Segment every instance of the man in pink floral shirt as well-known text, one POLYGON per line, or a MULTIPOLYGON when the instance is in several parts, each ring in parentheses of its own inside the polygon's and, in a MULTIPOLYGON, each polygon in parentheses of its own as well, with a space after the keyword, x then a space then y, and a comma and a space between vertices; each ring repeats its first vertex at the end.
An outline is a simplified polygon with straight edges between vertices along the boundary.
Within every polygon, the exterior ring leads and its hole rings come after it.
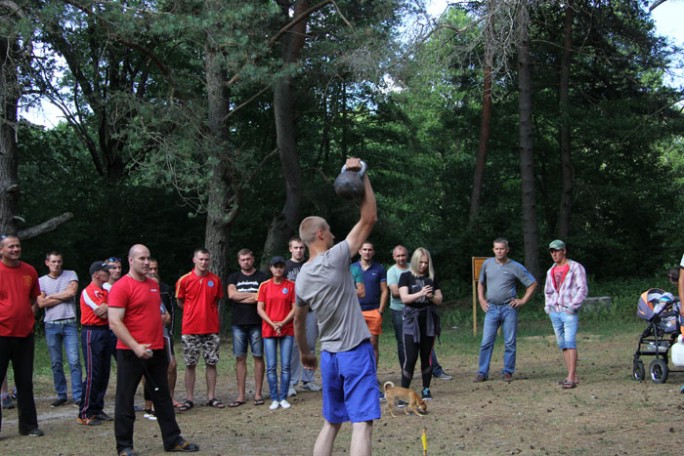
POLYGON ((559 382, 563 389, 571 389, 576 387, 578 383, 576 371, 577 359, 576 335, 579 321, 578 313, 588 293, 585 269, 581 264, 567 258, 566 244, 560 240, 554 240, 549 245, 549 249, 554 265, 547 271, 545 287, 545 311, 550 317, 556 337, 558 346, 563 352, 563 357, 568 373, 567 377, 559 382))

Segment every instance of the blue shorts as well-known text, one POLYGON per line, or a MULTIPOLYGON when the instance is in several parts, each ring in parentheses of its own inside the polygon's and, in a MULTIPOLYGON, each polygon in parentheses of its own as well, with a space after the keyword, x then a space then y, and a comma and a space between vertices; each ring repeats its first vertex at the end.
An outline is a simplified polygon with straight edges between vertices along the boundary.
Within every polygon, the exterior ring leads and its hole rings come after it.
POLYGON ((558 346, 561 350, 572 349, 576 349, 576 336, 579 324, 579 318, 578 313, 569 314, 565 312, 550 312, 549 316, 551 320, 556 337, 558 346))
POLYGON ((248 344, 254 357, 263 357, 263 343, 261 329, 261 325, 232 325, 233 347, 233 353, 236 358, 247 357, 247 348, 248 344))
POLYGON ((367 340, 349 351, 334 353, 322 351, 320 357, 320 369, 322 381, 323 403, 322 413, 325 419, 332 424, 336 424, 348 421, 355 423, 379 419, 381 415, 380 404, 378 398, 378 389, 375 356, 371 342, 367 340))

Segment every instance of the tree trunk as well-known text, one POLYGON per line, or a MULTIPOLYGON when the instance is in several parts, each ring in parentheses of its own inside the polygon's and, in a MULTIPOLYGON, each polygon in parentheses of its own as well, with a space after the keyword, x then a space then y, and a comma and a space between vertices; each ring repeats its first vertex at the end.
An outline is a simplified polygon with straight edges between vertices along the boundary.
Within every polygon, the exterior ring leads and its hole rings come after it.
POLYGON ((570 222, 571 218, 574 183, 574 174, 571 159, 571 147, 569 105, 569 85, 572 54, 573 11, 574 5, 572 1, 566 4, 564 26, 564 40, 563 53, 561 61, 559 92, 560 129, 559 134, 561 171, 561 190, 558 223, 558 236, 562 239, 567 239, 570 231, 570 222))
POLYGON ((492 30, 493 22, 492 13, 493 7, 490 0, 488 10, 489 12, 484 32, 485 40, 485 60, 483 90, 483 101, 479 144, 473 181, 469 219, 469 225, 472 226, 480 210, 482 190, 484 178, 488 145, 488 141, 490 134, 492 95, 492 77, 493 45, 494 47, 492 30))
MULTIPOLYGON (((17 227, 20 192, 18 173, 17 138, 18 116, 18 104, 21 94, 21 88, 19 80, 19 73, 20 59, 29 54, 25 49, 23 53, 15 37, 0 36, 0 191, 0 234, 14 234, 23 239, 34 237, 54 229, 72 218, 73 214, 68 212, 33 227, 22 229, 17 227)), ((21 13, 15 4, 10 4, 16 9, 15 13, 21 13)))
POLYGON ((536 216, 535 181, 533 147, 532 102, 532 88, 531 65, 529 53, 529 16, 527 0, 521 0, 518 18, 518 31, 519 35, 518 52, 519 98, 519 110, 520 120, 519 131, 522 201, 525 263, 526 267, 535 277, 539 278, 538 237, 538 232, 536 216))
MULTIPOLYGON (((223 64, 223 56, 218 44, 214 42, 212 37, 221 36, 220 23, 207 31, 205 45, 205 64, 208 110, 208 153, 214 163, 208 186, 207 219, 205 229, 205 246, 212 254, 212 269, 226 284, 228 273, 229 229, 237 214, 239 206, 239 194, 235 191, 237 187, 230 161, 233 151, 229 142, 229 127, 227 119, 229 112, 229 91, 226 84, 227 74, 223 64)), ((207 17, 213 17, 212 12, 223 8, 221 0, 208 0, 204 3, 207 10, 207 17)))
POLYGON ((16 149, 17 108, 20 95, 20 89, 18 81, 18 70, 16 58, 18 58, 18 47, 16 40, 2 36, 0 40, 0 102, 2 111, 0 121, 0 234, 15 234, 17 230, 15 217, 17 213, 19 197, 18 164, 16 149))
MULTIPOLYGON (((282 173, 285 183, 285 203, 282 209, 273 219, 269 227, 264 247, 264 252, 261 263, 265 265, 271 256, 284 250, 288 240, 296 231, 301 215, 301 170, 296 141, 296 118, 295 99, 292 76, 288 75, 275 82, 274 91, 274 115, 275 119, 277 144, 280 158, 282 173)), ((299 61, 300 53, 305 43, 307 20, 303 19, 299 21, 284 34, 282 40, 282 50, 283 66, 287 67, 295 64, 299 61)), ((307 0, 299 0, 295 2, 293 18, 289 14, 289 1, 280 0, 284 17, 288 20, 298 17, 309 8, 307 0)))

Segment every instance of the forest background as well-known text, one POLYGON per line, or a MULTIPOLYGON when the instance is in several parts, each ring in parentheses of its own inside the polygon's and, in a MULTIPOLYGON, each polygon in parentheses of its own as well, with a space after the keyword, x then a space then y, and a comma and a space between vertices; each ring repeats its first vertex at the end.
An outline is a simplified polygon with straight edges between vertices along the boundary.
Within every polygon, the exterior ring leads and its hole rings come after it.
POLYGON ((253 1, 221 0, 52 1, 18 0, 0 2, 0 116, 0 233, 18 233, 23 241, 24 259, 42 271, 43 254, 54 249, 64 252, 66 269, 77 269, 85 284, 87 266, 95 259, 125 255, 130 244, 145 243, 160 261, 163 278, 170 282, 191 268, 192 249, 205 245, 213 254, 215 271, 224 279, 236 268, 235 253, 243 247, 253 249, 263 265, 272 254, 287 254, 287 242, 304 216, 323 215, 340 239, 358 218, 357 208, 335 197, 331 183, 348 155, 366 159, 378 200, 380 220, 372 236, 380 263, 391 264, 391 248, 397 244, 430 249, 447 298, 470 295, 472 256, 489 256, 493 239, 502 235, 511 241, 513 258, 523 261, 538 278, 549 264, 547 242, 558 237, 567 241, 570 256, 583 263, 594 281, 652 277, 677 264, 684 249, 684 119, 682 115, 684 88, 667 82, 669 73, 682 67, 682 50, 655 32, 650 9, 665 7, 662 1, 572 0, 568 1, 490 0, 452 3, 437 20, 426 14, 426 2, 417 0, 253 1), (65 120, 51 129, 29 123, 19 114, 47 101, 61 108, 65 120))

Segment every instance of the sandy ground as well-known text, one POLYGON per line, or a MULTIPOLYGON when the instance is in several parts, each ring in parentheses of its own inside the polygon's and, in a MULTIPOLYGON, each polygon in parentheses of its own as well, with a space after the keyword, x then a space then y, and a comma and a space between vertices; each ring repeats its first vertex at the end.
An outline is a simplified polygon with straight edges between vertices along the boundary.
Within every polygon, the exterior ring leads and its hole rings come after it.
MULTIPOLYGON (((564 375, 560 356, 551 337, 531 337, 518 340, 518 370, 512 383, 507 384, 494 375, 501 367, 502 347, 499 339, 495 352, 490 380, 479 384, 472 383, 477 362, 471 346, 464 355, 443 356, 441 362, 455 377, 453 381, 433 380, 433 396, 428 415, 421 417, 398 414, 396 418, 384 416, 374 424, 373 455, 422 455, 421 430, 427 428, 429 455, 672 455, 681 450, 683 396, 679 395, 679 385, 684 382, 684 373, 671 373, 667 384, 638 383, 631 378, 631 361, 638 335, 630 334, 604 338, 580 334, 580 384, 576 389, 563 390, 556 384, 564 375)), ((292 401, 292 409, 269 411, 268 405, 257 407, 250 402, 238 408, 220 410, 201 406, 177 416, 185 437, 199 444, 204 455, 310 455, 322 423, 320 393, 300 392, 292 401)), ((0 443, 0 455, 98 455, 115 454, 112 422, 96 427, 86 427, 76 424, 76 407, 50 408, 51 386, 49 379, 39 379, 36 386, 39 421, 45 437, 29 438, 16 434, 16 410, 5 411, 0 443)), ((164 454, 157 424, 138 415, 135 438, 136 449, 142 456, 164 454)), ((399 382, 399 372, 390 347, 394 338, 384 337, 383 361, 379 371, 380 380, 399 382)), ((226 403, 235 396, 235 382, 232 367, 227 365, 219 371, 219 395, 226 403)), ((335 446, 335 454, 348 454, 351 426, 343 425, 335 446)), ((204 384, 198 380, 196 397, 204 397, 204 384)), ((108 397, 107 410, 112 415, 113 397, 108 397)), ((183 386, 180 380, 177 387, 183 397, 183 386)), ((644 358, 647 369, 652 358, 644 358)))

